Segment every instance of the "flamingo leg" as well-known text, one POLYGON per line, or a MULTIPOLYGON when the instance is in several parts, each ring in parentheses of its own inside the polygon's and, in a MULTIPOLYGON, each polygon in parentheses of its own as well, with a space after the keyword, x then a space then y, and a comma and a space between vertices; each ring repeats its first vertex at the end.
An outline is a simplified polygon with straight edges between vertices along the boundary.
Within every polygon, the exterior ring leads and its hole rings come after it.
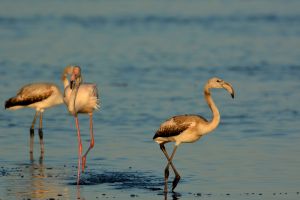
POLYGON ((43 131, 42 124, 43 116, 43 112, 40 112, 39 127, 39 136, 40 142, 41 154, 42 156, 44 152, 44 148, 43 135, 43 131))
POLYGON ((86 163, 86 157, 89 152, 94 146, 94 141, 93 126, 93 118, 92 120, 93 114, 91 113, 89 114, 90 120, 90 145, 88 149, 82 158, 82 171, 84 171, 86 163))
POLYGON ((32 122, 30 129, 30 154, 33 154, 34 138, 34 128, 37 116, 38 116, 39 112, 37 110, 36 112, 32 122))
POLYGON ((82 149, 82 145, 80 131, 78 119, 77 115, 75 115, 75 121, 77 130, 78 142, 78 164, 77 179, 77 185, 79 185, 80 179, 80 171, 81 161, 82 149))
POLYGON ((174 156, 178 146, 176 144, 174 148, 168 164, 172 164, 171 165, 174 171, 175 175, 175 177, 172 184, 172 192, 174 192, 174 190, 176 187, 181 177, 180 176, 178 172, 175 168, 172 162, 174 156))
MULTIPOLYGON (((164 174, 165 178, 164 176, 165 182, 164 191, 166 194, 168 190, 167 183, 169 175, 169 166, 167 165, 164 171, 164 174)), ((169 157, 164 145, 162 144, 160 144, 160 148, 166 157, 169 162, 169 157)))
POLYGON ((172 192, 173 192, 178 183, 180 179, 180 176, 173 163, 172 164, 172 160, 175 154, 177 147, 177 145, 176 144, 172 153, 171 157, 169 157, 164 145, 162 144, 160 144, 160 147, 162 151, 166 157, 168 161, 168 163, 165 169, 165 186, 164 191, 166 194, 167 190, 167 182, 169 175, 169 166, 171 165, 172 168, 175 174, 175 179, 174 177, 172 188, 172 192))

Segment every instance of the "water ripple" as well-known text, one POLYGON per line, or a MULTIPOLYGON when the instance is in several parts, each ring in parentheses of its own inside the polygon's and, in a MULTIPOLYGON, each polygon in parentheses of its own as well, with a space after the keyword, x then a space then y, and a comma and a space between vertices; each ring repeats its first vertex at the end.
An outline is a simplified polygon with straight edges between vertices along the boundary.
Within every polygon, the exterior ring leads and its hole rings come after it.
POLYGON ((272 23, 283 23, 287 24, 296 23, 300 23, 300 15, 289 15, 267 14, 259 14, 255 15, 232 15, 224 16, 220 15, 204 16, 170 16, 148 15, 142 16, 134 15, 118 16, 114 17, 106 16, 86 16, 70 15, 66 15, 59 17, 55 17, 51 15, 35 15, 27 17, 0 16, 0 26, 12 26, 20 24, 28 24, 43 23, 46 21, 53 21, 67 23, 73 23, 78 24, 84 27, 88 27, 101 26, 111 24, 118 26, 138 25, 142 24, 147 25, 152 24, 169 25, 192 25, 190 24, 199 25, 211 25, 217 23, 255 23, 259 22, 272 23))

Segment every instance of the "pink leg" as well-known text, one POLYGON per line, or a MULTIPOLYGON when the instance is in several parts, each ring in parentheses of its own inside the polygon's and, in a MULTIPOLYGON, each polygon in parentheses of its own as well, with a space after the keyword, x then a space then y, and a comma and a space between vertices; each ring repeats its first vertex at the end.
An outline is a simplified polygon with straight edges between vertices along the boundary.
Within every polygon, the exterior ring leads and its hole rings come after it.
POLYGON ((88 149, 82 158, 82 171, 84 171, 86 163, 86 157, 88 153, 94 146, 94 141, 93 126, 93 122, 92 118, 93 114, 91 113, 89 114, 90 120, 90 145, 88 149))
POLYGON ((81 162, 82 148, 82 144, 81 140, 80 131, 78 119, 77 114, 75 117, 76 126, 77 130, 78 142, 78 165, 77 180, 77 185, 79 185, 80 179, 80 170, 81 162))

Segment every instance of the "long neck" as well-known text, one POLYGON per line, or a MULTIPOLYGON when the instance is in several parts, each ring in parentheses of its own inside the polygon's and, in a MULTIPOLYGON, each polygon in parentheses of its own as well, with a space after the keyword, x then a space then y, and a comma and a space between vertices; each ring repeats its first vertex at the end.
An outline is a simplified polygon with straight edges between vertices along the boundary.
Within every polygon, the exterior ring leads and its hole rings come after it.
POLYGON ((67 90, 71 90, 71 92, 72 93, 66 93, 66 88, 70 85, 69 81, 67 77, 68 73, 64 71, 64 73, 62 75, 62 81, 64 86, 65 92, 64 90, 64 95, 68 95, 70 97, 66 98, 69 99, 67 105, 68 109, 71 114, 75 116, 76 115, 77 115, 75 107, 75 103, 78 90, 78 87, 73 88, 73 90, 72 91, 70 87, 67 90))
POLYGON ((63 73, 62 80, 64 86, 64 90, 69 84, 69 80, 68 82, 67 76, 68 75, 64 74, 63 73))
POLYGON ((211 96, 210 91, 208 86, 205 86, 204 91, 205 100, 206 100, 208 105, 212 112, 212 114, 213 116, 211 121, 209 121, 207 129, 207 133, 213 131, 218 125, 220 121, 220 115, 219 111, 214 102, 211 96))
POLYGON ((68 109, 71 114, 75 116, 77 115, 76 106, 75 108, 76 99, 78 91, 78 87, 77 87, 73 89, 70 94, 68 106, 68 109))

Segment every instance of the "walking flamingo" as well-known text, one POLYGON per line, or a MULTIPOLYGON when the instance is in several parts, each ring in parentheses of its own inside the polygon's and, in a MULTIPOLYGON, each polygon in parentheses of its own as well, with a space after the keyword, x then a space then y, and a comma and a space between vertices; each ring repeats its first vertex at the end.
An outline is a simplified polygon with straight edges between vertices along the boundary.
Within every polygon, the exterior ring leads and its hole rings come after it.
POLYGON ((82 83, 81 68, 78 66, 67 66, 64 70, 62 75, 62 79, 64 86, 64 101, 67 106, 69 112, 74 116, 77 130, 78 144, 78 165, 77 180, 77 184, 79 184, 80 178, 80 174, 81 158, 82 160, 82 172, 84 171, 86 162, 86 157, 89 152, 94 146, 93 121, 92 119, 94 110, 99 108, 100 104, 98 95, 98 91, 96 85, 92 83, 82 83), (90 145, 85 154, 82 157, 82 145, 79 125, 78 118, 78 113, 88 114, 90 119, 90 145), (70 81, 68 81, 67 75, 70 75, 70 81))
POLYGON ((211 96, 210 89, 215 88, 225 88, 231 95, 234 99, 234 90, 231 84, 226 82, 219 78, 214 77, 214 78, 209 79, 204 88, 204 93, 205 99, 208 105, 212 112, 213 116, 211 121, 208 121, 204 118, 200 116, 196 115, 183 115, 175 116, 169 119, 162 123, 153 138, 153 140, 159 144, 161 149, 168 161, 167 165, 164 172, 165 180, 164 192, 167 193, 167 183, 169 175, 169 166, 171 166, 175 174, 175 177, 172 184, 172 191, 173 193, 180 179, 180 176, 173 163, 172 164, 172 160, 175 154, 177 147, 182 143, 192 143, 196 141, 205 135, 211 132, 216 129, 220 121, 220 115, 218 109, 215 104, 211 96), (170 157, 169 156, 164 145, 164 144, 170 142, 176 142, 172 153, 170 157))
POLYGON ((43 132, 42 128, 43 113, 46 108, 49 108, 63 103, 63 98, 61 93, 57 85, 50 83, 31 83, 33 84, 28 84, 22 87, 18 92, 16 96, 9 99, 5 102, 5 109, 15 110, 28 107, 33 108, 37 111, 36 112, 31 125, 30 130, 30 153, 32 158, 33 151, 34 133, 34 128, 36 120, 39 114, 39 130, 38 128, 40 142, 41 154, 42 156, 44 152, 43 132))

